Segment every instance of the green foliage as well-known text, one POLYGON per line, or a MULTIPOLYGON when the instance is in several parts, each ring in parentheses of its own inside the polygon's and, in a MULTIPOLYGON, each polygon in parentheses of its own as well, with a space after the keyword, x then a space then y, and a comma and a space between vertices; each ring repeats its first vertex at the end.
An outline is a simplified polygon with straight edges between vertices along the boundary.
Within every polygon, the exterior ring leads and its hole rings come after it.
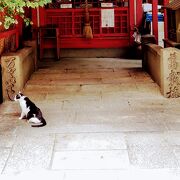
POLYGON ((48 3, 51 3, 52 0, 0 0, 0 9, 1 17, 0 26, 4 26, 5 29, 8 29, 11 25, 16 24, 18 23, 17 18, 17 16, 19 16, 23 18, 26 25, 28 25, 32 22, 31 21, 30 19, 25 17, 24 13, 25 13, 24 9, 25 7, 29 8, 33 8, 42 7, 48 3))

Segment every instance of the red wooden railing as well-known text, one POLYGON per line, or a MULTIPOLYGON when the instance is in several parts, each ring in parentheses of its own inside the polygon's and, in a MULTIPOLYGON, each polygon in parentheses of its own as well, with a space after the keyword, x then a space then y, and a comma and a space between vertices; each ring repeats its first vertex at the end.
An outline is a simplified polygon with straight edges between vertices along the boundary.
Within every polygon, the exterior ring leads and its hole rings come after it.
MULTIPOLYGON (((19 33, 17 28, 12 29, 1 32, 0 33, 0 40, 1 38, 5 38, 5 39, 10 37, 13 36, 15 37, 15 47, 13 47, 13 50, 16 50, 19 46, 19 33)), ((8 43, 14 43, 12 41, 8 43)))

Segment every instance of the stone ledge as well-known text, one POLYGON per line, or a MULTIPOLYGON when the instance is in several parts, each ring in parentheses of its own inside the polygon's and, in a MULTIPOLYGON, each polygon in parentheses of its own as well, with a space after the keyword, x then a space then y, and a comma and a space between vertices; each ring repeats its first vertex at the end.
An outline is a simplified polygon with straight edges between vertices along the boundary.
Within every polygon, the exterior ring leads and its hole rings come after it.
POLYGON ((180 97, 180 50, 176 48, 170 47, 166 48, 162 48, 159 46, 155 44, 147 44, 144 49, 143 56, 143 61, 144 69, 149 73, 151 77, 160 87, 161 93, 166 97, 170 98, 175 98, 180 97))

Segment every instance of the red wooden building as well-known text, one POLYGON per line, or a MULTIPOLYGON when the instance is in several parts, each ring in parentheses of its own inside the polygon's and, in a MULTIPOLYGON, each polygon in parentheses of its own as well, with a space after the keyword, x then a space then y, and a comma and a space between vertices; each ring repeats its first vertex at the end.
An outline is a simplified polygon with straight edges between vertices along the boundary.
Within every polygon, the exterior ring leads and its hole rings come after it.
POLYGON ((92 29, 93 39, 88 39, 84 38, 83 33, 83 29, 85 18, 85 13, 84 2, 80 0, 80 1, 58 2, 45 8, 40 8, 39 11, 34 10, 33 14, 33 18, 34 26, 37 27, 45 26, 52 27, 59 27, 60 39, 60 48, 118 48, 122 47, 129 46, 132 40, 131 36, 134 25, 134 0, 130 0, 130 2, 126 2, 122 1, 118 3, 116 0, 111 1, 105 5, 113 7, 101 7, 103 2, 98 0, 95 2, 88 2, 89 10, 90 21, 90 25, 92 29), (72 8, 59 8, 70 4, 71 4, 72 8), (106 17, 106 22, 102 22, 106 17))
MULTIPOLYGON (((90 20, 90 25, 92 29, 93 39, 88 39, 83 36, 83 27, 85 23, 85 0, 56 0, 51 4, 50 4, 45 7, 37 9, 30 11, 31 17, 33 21, 33 30, 37 30, 43 27, 47 27, 51 29, 56 29, 56 35, 51 37, 52 33, 48 33, 48 36, 43 39, 40 34, 40 47, 41 53, 40 57, 44 56, 43 55, 43 49, 50 48, 59 48, 57 49, 66 48, 117 48, 128 47, 132 45, 134 40, 133 36, 134 28, 142 26, 143 11, 142 6, 143 0, 88 0, 88 5, 90 20), (57 32, 58 27, 58 34, 57 32)), ((149 0, 145 2, 152 3, 152 16, 153 32, 158 42, 158 19, 157 15, 158 11, 157 9, 158 1, 156 0, 149 0)), ((166 9, 164 9, 165 33, 165 39, 167 36, 167 20, 166 9)), ((22 37, 24 32, 22 29, 22 23, 19 23, 19 27, 16 28, 18 31, 20 37, 22 37)), ((166 5, 170 0, 159 0, 160 5, 166 5)), ((18 38, 16 43, 18 45, 18 38)))

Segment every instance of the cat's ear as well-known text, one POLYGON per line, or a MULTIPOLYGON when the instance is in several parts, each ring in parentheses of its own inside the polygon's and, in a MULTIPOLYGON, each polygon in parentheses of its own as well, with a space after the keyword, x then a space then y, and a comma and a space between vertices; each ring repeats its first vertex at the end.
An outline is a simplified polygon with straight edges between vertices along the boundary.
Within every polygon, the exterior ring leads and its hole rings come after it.
POLYGON ((18 93, 20 97, 24 95, 23 94, 20 90, 19 93, 18 93))

